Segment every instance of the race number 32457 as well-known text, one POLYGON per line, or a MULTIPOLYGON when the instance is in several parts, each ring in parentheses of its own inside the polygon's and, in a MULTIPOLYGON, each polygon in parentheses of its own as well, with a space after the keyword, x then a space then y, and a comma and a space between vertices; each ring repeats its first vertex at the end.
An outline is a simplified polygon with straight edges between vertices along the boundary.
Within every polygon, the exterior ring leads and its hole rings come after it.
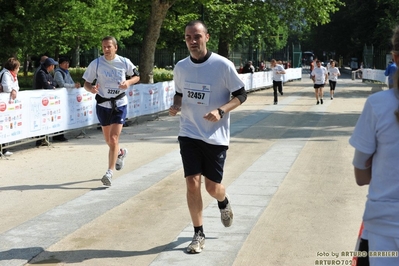
POLYGON ((188 91, 188 93, 187 93, 189 98, 192 98, 201 100, 205 98, 205 93, 201 92, 188 91))

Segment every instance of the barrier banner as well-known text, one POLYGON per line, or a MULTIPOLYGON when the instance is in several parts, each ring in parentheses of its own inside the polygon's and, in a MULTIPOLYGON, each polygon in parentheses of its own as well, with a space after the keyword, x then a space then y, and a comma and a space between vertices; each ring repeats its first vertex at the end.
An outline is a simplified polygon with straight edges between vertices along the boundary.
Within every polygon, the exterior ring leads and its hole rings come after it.
MULTIPOLYGON (((53 90, 31 90, 18 92, 16 100, 11 100, 8 93, 0 93, 0 144, 53 133, 66 130, 70 130, 94 125, 98 123, 95 106, 96 106, 95 95, 82 88, 76 89, 71 89, 62 88, 53 90)), ((174 83, 170 81, 154 84, 140 84, 132 86, 126 90, 126 94, 128 98, 127 117, 130 118, 159 112, 168 109, 173 102, 173 97, 175 93, 174 87, 174 83)))

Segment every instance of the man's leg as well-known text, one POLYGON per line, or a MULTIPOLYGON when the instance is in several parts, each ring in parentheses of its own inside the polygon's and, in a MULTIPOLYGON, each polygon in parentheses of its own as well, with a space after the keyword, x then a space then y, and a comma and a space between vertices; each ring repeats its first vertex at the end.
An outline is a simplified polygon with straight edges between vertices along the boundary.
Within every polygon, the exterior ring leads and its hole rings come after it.
POLYGON ((320 103, 323 104, 323 87, 320 87, 319 89, 319 93, 320 103))
POLYGON ((233 213, 225 187, 220 183, 215 182, 207 178, 205 178, 205 186, 208 193, 214 198, 218 201, 218 206, 220 210, 221 214, 221 219, 222 223, 225 227, 229 227, 232 225, 233 219, 233 213))
POLYGON ((108 169, 106 173, 101 180, 105 186, 111 186, 111 183, 113 172, 115 169, 115 165, 118 157, 119 147, 119 137, 122 130, 123 125, 121 124, 110 124, 112 125, 104 126, 103 125, 102 130, 104 138, 109 148, 108 161, 108 169))
POLYGON ((200 253, 205 245, 205 235, 203 229, 203 219, 202 215, 203 209, 203 203, 201 193, 201 174, 195 174, 197 175, 186 176, 186 184, 187 190, 186 194, 188 207, 194 228, 194 235, 192 241, 186 249, 188 253, 200 253))
POLYGON ((114 170, 115 170, 115 164, 118 156, 119 148, 119 137, 122 130, 123 125, 121 124, 110 124, 112 125, 102 127, 105 140, 109 148, 109 161, 108 159, 109 166, 108 164, 109 169, 114 170))
POLYGON ((186 177, 186 181, 187 193, 186 191, 187 202, 190 214, 193 224, 194 227, 201 226, 203 225, 202 214, 203 208, 203 204, 201 192, 201 174, 195 174, 197 175, 188 176, 186 177))
POLYGON ((313 90, 315 91, 315 95, 317 102, 318 105, 319 103, 319 90, 320 89, 316 88, 313 90))
POLYGON ((278 100, 277 89, 277 85, 275 81, 273 81, 273 86, 274 100, 274 104, 277 104, 278 100))

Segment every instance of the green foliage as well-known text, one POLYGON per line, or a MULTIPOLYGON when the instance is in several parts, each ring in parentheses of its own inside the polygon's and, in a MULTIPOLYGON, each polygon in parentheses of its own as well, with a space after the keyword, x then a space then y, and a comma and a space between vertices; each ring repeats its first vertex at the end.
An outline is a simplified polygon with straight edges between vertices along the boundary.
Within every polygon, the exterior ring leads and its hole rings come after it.
POLYGON ((9 1, 1 0, 0 4, 6 11, 4 15, 0 16, 0 33, 1 35, 0 42, 3 52, 0 56, 3 61, 8 57, 12 55, 16 55, 20 58, 24 58, 25 54, 31 55, 38 54, 46 54, 52 57, 56 57, 60 54, 65 54, 75 49, 90 49, 94 47, 99 47, 102 37, 109 35, 113 35, 118 39, 131 36, 132 32, 131 27, 134 21, 134 17, 128 8, 127 4, 118 0, 93 0, 89 1, 81 0, 50 0, 46 1, 42 0, 31 1, 27 0, 15 1, 9 1))
POLYGON ((373 45, 375 51, 380 50, 390 50, 390 39, 392 35, 392 30, 399 22, 399 1, 395 0, 365 0, 361 1, 343 0, 344 3, 337 12, 331 15, 331 22, 323 25, 313 26, 303 47, 307 50, 314 50, 319 56, 323 51, 335 51, 336 57, 342 56, 346 63, 353 57, 362 58, 362 53, 364 45, 373 45))
MULTIPOLYGON (((259 49, 278 50, 287 44, 288 36, 295 31, 297 38, 304 37, 302 33, 311 25, 321 25, 329 22, 332 14, 342 6, 340 0, 183 0, 57 0, 20 0, 14 1, 0 0, 3 12, 0 18, 0 61, 5 61, 7 57, 13 55, 27 60, 33 55, 40 55, 45 54, 55 58, 61 54, 72 55, 72 61, 80 55, 79 51, 100 48, 100 39, 107 35, 114 35, 122 48, 125 45, 140 47, 149 47, 166 48, 172 52, 186 46, 183 40, 184 26, 189 20, 198 19, 203 19, 209 27, 211 38, 207 48, 227 56, 230 49, 250 42, 253 48, 259 49), (155 28, 148 24, 150 14, 154 14, 152 21, 157 24, 155 28), (166 18, 159 18, 162 10, 168 12, 166 18), (151 29, 153 34, 147 39, 143 38, 151 29), (158 25, 162 26, 159 37, 157 30, 158 25)), ((146 54, 141 54, 140 64, 143 71, 152 70, 153 58, 152 49, 146 54)), ((397 6, 397 0, 388 0, 385 5, 397 6)))
POLYGON ((161 68, 154 68, 153 73, 153 77, 154 83, 156 83, 160 82, 173 80, 173 72, 174 71, 161 68))

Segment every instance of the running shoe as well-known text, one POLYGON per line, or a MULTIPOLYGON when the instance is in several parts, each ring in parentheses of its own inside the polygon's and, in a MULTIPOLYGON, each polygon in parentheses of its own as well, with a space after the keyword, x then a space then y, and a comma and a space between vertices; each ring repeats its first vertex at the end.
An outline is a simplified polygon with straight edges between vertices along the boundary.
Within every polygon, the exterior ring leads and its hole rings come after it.
POLYGON ((202 251, 205 246, 205 236, 200 230, 199 232, 194 234, 192 242, 188 245, 187 250, 187 252, 192 254, 199 253, 202 251))
POLYGON ((6 151, 2 154, 5 156, 9 156, 13 155, 13 153, 7 150, 8 151, 6 151))
POLYGON ((107 171, 105 175, 102 177, 101 181, 103 184, 103 185, 107 186, 111 186, 112 180, 112 175, 111 173, 107 171))
POLYGON ((227 193, 226 192, 226 197, 228 200, 229 201, 224 209, 220 209, 221 216, 221 220, 222 224, 226 227, 230 227, 232 225, 233 219, 233 212, 231 206, 229 197, 227 193))
POLYGON ((115 169, 118 171, 122 169, 124 165, 124 158, 127 156, 128 152, 126 148, 120 149, 120 154, 119 154, 116 162, 115 169))

